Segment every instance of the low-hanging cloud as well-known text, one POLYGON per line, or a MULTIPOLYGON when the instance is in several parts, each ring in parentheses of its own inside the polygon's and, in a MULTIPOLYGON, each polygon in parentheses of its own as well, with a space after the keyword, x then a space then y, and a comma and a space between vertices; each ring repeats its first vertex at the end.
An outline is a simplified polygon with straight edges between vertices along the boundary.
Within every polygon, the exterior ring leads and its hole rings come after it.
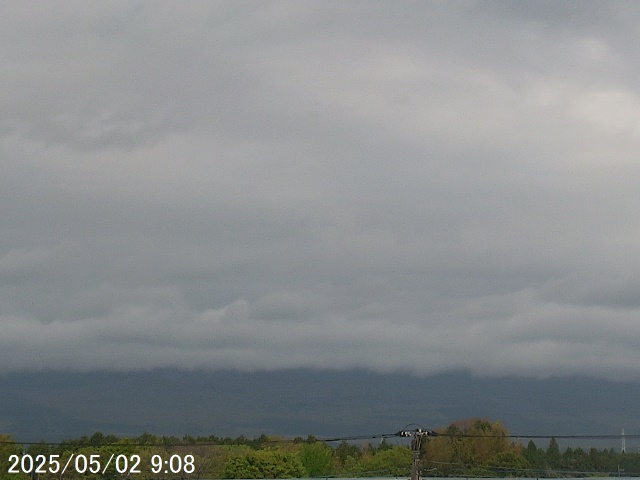
MULTIPOLYGON (((57 320, 44 324, 35 320, 16 317, 3 317, 2 356, 3 371, 56 369, 89 371, 106 369, 133 370, 167 367, 218 369, 270 370, 296 367, 342 369, 356 367, 386 372, 401 371, 424 375, 454 369, 463 369, 479 375, 519 374, 540 377, 569 374, 597 375, 624 378, 635 376, 633 360, 640 332, 633 312, 622 313, 613 309, 592 309, 532 302, 530 291, 487 300, 487 306, 478 305, 477 299, 468 303, 468 318, 458 305, 446 313, 457 313, 456 319, 437 317, 414 322, 379 315, 385 308, 376 305, 328 314, 324 309, 294 317, 274 314, 278 307, 273 299, 255 302, 237 301, 218 309, 196 313, 180 308, 156 305, 117 307, 106 316, 70 321, 57 320), (490 315, 482 315, 488 306, 490 315), (495 310, 503 307, 502 316, 495 310)), ((291 303, 284 300, 278 310, 290 313, 291 303)))
POLYGON ((579 3, 570 8, 508 4, 502 2, 441 4, 303 4, 292 2, 194 4, 184 8, 165 3, 115 3, 68 13, 6 3, 1 9, 4 90, 0 123, 0 370, 137 370, 163 367, 258 370, 301 367, 411 372, 422 375, 461 369, 480 375, 548 376, 578 374, 610 378, 640 378, 634 355, 640 342, 637 244, 640 237, 636 155, 640 142, 633 22, 640 12, 629 4, 579 3))

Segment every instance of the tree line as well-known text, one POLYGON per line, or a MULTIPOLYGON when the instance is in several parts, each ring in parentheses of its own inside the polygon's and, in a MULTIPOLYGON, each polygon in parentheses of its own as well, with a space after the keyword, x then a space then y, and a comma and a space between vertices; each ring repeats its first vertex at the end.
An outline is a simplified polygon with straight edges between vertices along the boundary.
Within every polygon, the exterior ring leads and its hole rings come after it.
POLYGON ((491 422, 485 419, 470 419, 456 422, 447 427, 436 431, 439 435, 431 438, 422 448, 421 456, 423 468, 423 476, 510 477, 541 477, 552 478, 556 477, 617 476, 640 476, 640 453, 623 453, 608 449, 566 447, 562 452, 556 439, 552 437, 545 446, 538 446, 532 439, 525 445, 519 441, 512 441, 506 428, 499 422, 491 422))
MULTIPOLYGON (((124 438, 97 432, 92 435, 53 444, 42 443, 26 445, 16 444, 10 436, 0 436, 0 478, 54 480, 65 478, 98 480, 119 479, 124 477, 144 479, 171 478, 193 479, 230 478, 379 477, 406 477, 410 475, 413 453, 409 444, 400 440, 383 440, 378 443, 354 443, 345 441, 328 444, 313 437, 289 439, 263 435, 257 438, 227 437, 158 436, 146 433, 136 437, 124 438), (16 464, 25 455, 30 459, 53 459, 61 464, 80 457, 84 460, 98 458, 95 469, 85 468, 86 464, 73 465, 63 477, 59 471, 37 471, 30 463, 16 464), (139 473, 122 472, 124 462, 137 460, 139 473), (160 474, 154 473, 150 467, 162 460, 160 474), (107 459, 115 457, 123 461, 118 465, 107 463, 107 459), (7 475, 12 463, 19 473, 7 475), (79 476, 75 469, 87 470, 79 476)), ((599 450, 568 447, 562 451, 554 438, 541 448, 531 440, 525 445, 518 441, 512 441, 506 428, 498 421, 474 418, 455 422, 447 427, 436 430, 437 435, 428 437, 420 446, 419 455, 423 477, 533 477, 640 476, 640 455, 636 453, 622 453, 609 449, 599 450)))

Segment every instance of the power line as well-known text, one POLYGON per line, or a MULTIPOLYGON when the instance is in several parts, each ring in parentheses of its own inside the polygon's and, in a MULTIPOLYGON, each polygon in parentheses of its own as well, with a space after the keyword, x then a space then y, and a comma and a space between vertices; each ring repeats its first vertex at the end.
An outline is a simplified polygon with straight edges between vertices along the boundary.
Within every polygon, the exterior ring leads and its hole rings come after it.
MULTIPOLYGON (((396 432, 365 435, 359 435, 328 437, 320 437, 310 436, 315 440, 328 443, 347 441, 355 441, 373 439, 381 439, 398 437, 411 438, 416 436, 425 437, 473 438, 497 438, 495 437, 522 439, 564 439, 609 440, 632 439, 640 438, 640 434, 553 434, 507 434, 503 435, 489 434, 473 434, 441 432, 423 428, 408 429, 403 429, 396 432)), ((73 439, 55 442, 39 441, 0 440, 0 444, 37 445, 57 446, 64 445, 79 448, 90 446, 108 446, 135 447, 139 446, 164 447, 209 446, 228 444, 224 441, 190 441, 143 442, 139 443, 129 442, 96 442, 89 439, 85 442, 73 439)), ((294 438, 267 438, 265 442, 291 442, 301 437, 294 438)), ((246 439, 247 443, 258 439, 246 439)))
MULTIPOLYGON (((504 435, 477 434, 447 433, 437 433, 433 436, 449 437, 472 438, 492 438, 497 437, 512 438, 535 439, 549 439, 553 438, 558 439, 620 439, 624 436, 620 434, 585 434, 563 435, 541 435, 537 434, 533 435, 508 434, 504 435)), ((623 437, 630 438, 640 438, 640 434, 627 434, 623 437)))

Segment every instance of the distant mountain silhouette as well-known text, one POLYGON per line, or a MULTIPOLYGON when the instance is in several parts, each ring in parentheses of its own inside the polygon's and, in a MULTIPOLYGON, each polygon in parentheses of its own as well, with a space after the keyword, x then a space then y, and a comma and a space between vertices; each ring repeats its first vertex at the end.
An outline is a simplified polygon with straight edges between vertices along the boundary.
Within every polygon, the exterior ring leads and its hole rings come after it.
MULTIPOLYGON (((320 371, 299 369, 272 372, 198 371, 158 370, 149 372, 39 373, 4 374, 0 376, 0 433, 9 433, 20 441, 59 440, 100 432, 131 437, 146 432, 163 435, 257 436, 261 434, 336 436, 376 434, 395 432, 411 422, 427 428, 437 428, 461 418, 484 417, 502 421, 512 434, 532 435, 591 434, 618 434, 624 425, 627 434, 640 434, 640 384, 571 377, 542 380, 519 378, 478 378, 462 373, 445 374, 422 378, 404 374, 379 374, 363 371, 320 371)), ((627 439, 627 449, 635 449, 632 439, 627 439)))

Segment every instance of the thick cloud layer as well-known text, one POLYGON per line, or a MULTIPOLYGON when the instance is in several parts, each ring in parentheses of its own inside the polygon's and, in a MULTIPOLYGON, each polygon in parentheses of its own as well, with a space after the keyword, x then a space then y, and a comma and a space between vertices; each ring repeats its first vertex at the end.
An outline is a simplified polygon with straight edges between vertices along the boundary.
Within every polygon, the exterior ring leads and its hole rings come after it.
POLYGON ((640 380, 637 350, 640 345, 640 167, 639 6, 634 2, 428 2, 273 2, 138 3, 6 3, 0 6, 1 67, 4 88, 0 92, 0 368, 5 371, 43 369, 147 369, 157 367, 272 369, 294 367, 357 368, 425 374, 462 369, 481 375, 513 374, 539 376, 575 374, 640 380))

